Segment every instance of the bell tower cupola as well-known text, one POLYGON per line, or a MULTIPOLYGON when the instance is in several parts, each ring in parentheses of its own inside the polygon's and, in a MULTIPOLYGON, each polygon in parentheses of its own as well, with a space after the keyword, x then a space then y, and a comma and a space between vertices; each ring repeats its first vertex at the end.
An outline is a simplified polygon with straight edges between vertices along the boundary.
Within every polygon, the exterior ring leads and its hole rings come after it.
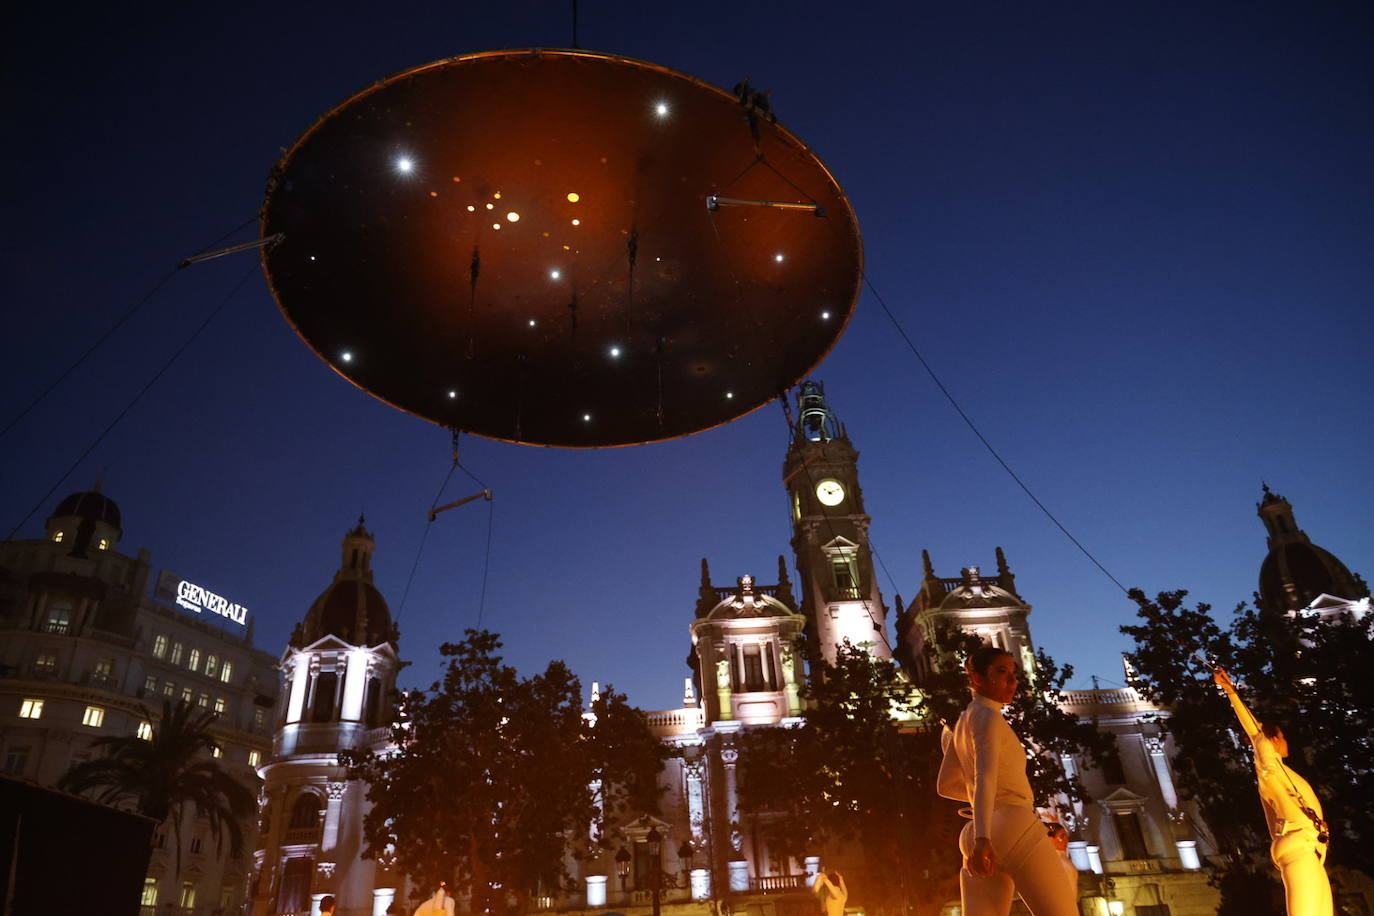
POLYGON ((783 466, 783 481, 790 505, 793 525, 792 547, 800 577, 798 595, 813 649, 833 663, 837 647, 846 640, 884 659, 892 656, 882 595, 877 586, 869 540, 870 517, 865 513, 857 466, 859 454, 850 441, 845 428, 827 402, 822 383, 810 379, 801 385, 797 397, 798 413, 783 466))

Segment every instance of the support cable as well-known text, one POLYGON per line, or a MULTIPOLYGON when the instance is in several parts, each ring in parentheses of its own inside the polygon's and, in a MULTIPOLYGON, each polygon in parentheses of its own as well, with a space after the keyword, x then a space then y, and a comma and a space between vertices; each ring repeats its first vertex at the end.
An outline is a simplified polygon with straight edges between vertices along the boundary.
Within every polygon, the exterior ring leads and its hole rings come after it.
POLYGON ((119 424, 124 418, 196 340, 237 294, 259 268, 254 263, 230 291, 181 345, 172 354, 142 388, 123 408, 103 431, 96 437, 19 522, 6 535, 5 542, 9 542, 39 509, 46 504, 53 494, 81 464, 119 424))
POLYGON ((1007 463, 982 433, 939 378, 890 309, 870 279, 865 274, 864 283, 877 300, 888 319, 939 390, 989 453, 1028 497, 1067 539, 1123 593, 1128 593, 1128 589, 1080 542, 1035 494, 1007 463))
MULTIPOLYGON (((160 279, 81 354, 0 430, 0 439, 2 439, 120 329, 140 311, 182 269, 188 264, 184 261, 160 279)), ((202 248, 203 253, 241 230, 257 219, 256 215, 202 248)))

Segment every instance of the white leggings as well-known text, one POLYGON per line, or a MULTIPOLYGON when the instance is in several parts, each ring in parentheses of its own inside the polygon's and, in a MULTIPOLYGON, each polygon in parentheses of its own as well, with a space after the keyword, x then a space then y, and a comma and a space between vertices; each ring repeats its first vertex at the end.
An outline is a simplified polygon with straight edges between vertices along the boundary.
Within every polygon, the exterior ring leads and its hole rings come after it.
MULTIPOLYGON (((1003 806, 995 809, 991 819, 991 844, 997 860, 997 870, 989 877, 972 876, 965 865, 960 872, 962 916, 1008 916, 1014 893, 1019 895, 1033 916, 1078 916, 1075 885, 1064 867, 1063 857, 1050 841, 1043 823, 1031 807, 1003 806)), ((966 860, 974 844, 974 826, 970 821, 960 834, 960 849, 966 860)))
POLYGON ((1324 866, 1326 846, 1317 842, 1316 836, 1310 832, 1300 831, 1275 838, 1271 847, 1271 855, 1282 875, 1288 916, 1333 916, 1333 901, 1331 888, 1324 866))

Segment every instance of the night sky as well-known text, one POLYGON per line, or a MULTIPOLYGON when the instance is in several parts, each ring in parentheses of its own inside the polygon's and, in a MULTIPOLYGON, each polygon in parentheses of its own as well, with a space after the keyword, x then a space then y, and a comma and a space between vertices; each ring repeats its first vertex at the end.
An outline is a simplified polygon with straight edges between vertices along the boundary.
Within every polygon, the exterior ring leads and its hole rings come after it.
MULTIPOLYGON (((1262 480, 1293 501, 1299 525, 1357 572, 1374 573, 1370 290, 1374 288, 1374 14, 1368 4, 657 4, 582 0, 580 45, 659 62, 728 88, 745 75, 771 95, 777 117, 816 151, 848 192, 862 228, 868 276, 954 396, 1032 489, 1121 582, 1150 591, 1183 587, 1226 612, 1253 592, 1266 542, 1254 510, 1262 480)), ((338 565, 340 538, 363 510, 377 541, 377 583, 399 614, 407 683, 427 684, 437 669, 437 645, 476 623, 486 568, 484 625, 503 634, 509 658, 528 672, 559 656, 585 680, 609 681, 646 709, 679 705, 701 556, 721 586, 748 572, 770 583, 791 535, 781 475, 787 432, 777 403, 723 428, 666 444, 597 451, 543 450, 465 437, 463 464, 497 495, 443 515, 431 528, 404 608, 400 603, 436 491, 450 464, 448 432, 372 400, 327 369, 286 326, 251 254, 185 270, 0 443, 0 522, 7 533, 248 272, 242 291, 17 535, 34 538, 58 499, 99 479, 124 512, 124 553, 148 546, 154 562, 250 607, 258 646, 275 654, 338 565)), ((182 259, 255 216, 274 161, 321 113, 377 79, 438 58, 484 49, 571 44, 568 3, 25 5, 5 30, 5 224, 0 238, 5 326, 0 338, 1 426, 182 259)), ((1005 548, 1040 646, 1076 668, 1074 684, 1117 683, 1131 605, 1041 514, 963 425, 866 291, 847 333, 816 373, 861 455, 860 470, 887 602, 916 595, 923 547, 946 577, 1005 548)), ((446 501, 479 488, 458 472, 446 501)))

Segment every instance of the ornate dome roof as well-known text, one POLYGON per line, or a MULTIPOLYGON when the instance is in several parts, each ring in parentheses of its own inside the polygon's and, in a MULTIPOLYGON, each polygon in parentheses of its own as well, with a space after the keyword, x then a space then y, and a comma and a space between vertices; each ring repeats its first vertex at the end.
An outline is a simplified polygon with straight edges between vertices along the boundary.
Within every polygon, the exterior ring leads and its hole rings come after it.
POLYGON ((1274 611, 1293 611, 1305 608, 1323 593, 1349 599, 1360 597, 1361 589, 1347 567, 1330 552, 1312 543, 1306 534, 1297 527, 1290 503, 1264 486, 1262 499, 1256 508, 1269 533, 1269 551, 1261 565, 1259 580, 1259 599, 1262 606, 1274 611))
POLYGON ((312 604, 302 626, 291 641, 298 647, 311 644, 328 635, 334 636, 351 645, 375 646, 393 639, 393 627, 388 605, 378 589, 374 586, 371 559, 376 544, 360 516, 357 526, 346 534, 342 543, 342 561, 333 581, 312 604))
POLYGON ((1022 601, 1009 591, 991 583, 974 579, 955 588, 946 595, 939 606, 939 610, 950 610, 986 608, 1024 607, 1022 601))
POLYGON ((117 505, 112 499, 96 490, 74 493, 62 500, 52 514, 52 518, 65 517, 76 517, 98 522, 103 522, 117 529, 121 529, 121 514, 117 505))

